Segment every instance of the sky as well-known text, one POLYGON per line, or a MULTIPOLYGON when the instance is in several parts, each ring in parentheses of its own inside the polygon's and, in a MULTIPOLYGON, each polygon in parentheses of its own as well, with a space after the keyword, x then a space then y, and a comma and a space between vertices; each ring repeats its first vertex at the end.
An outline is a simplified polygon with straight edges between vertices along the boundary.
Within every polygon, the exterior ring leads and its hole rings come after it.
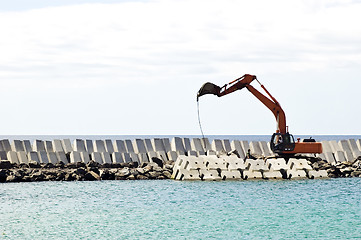
MULTIPOLYGON (((221 86, 245 74, 255 74, 258 79, 280 103, 286 114, 287 124, 291 133, 316 135, 331 134, 361 135, 361 113, 359 104, 361 87, 361 0, 292 0, 242 0, 160 0, 128 1, 110 0, 106 1, 88 0, 14 0, 0 2, 0 65, 1 111, 0 135, 200 135, 197 113, 196 93, 206 81, 221 86)), ((249 92, 244 89, 221 98, 211 95, 202 96, 199 102, 201 122, 205 135, 245 135, 272 134, 276 129, 276 123, 272 113, 249 92)), ((260 89, 256 81, 253 86, 260 89)))

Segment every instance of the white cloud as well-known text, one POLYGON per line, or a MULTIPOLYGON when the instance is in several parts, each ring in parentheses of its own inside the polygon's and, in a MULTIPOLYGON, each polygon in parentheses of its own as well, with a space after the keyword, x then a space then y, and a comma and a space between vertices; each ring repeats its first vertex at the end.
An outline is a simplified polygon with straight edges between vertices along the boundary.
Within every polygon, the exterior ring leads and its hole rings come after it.
MULTIPOLYGON (((43 89, 71 91, 67 89, 78 89, 82 98, 89 97, 81 91, 92 92, 96 89, 103 89, 104 93, 124 88, 135 89, 143 88, 142 93, 151 98, 150 92, 168 97, 181 98, 192 97, 191 101, 176 102, 176 108, 186 108, 182 104, 192 104, 195 92, 205 80, 224 83, 245 73, 257 74, 268 80, 273 76, 289 76, 313 72, 318 73, 339 70, 356 71, 360 68, 361 58, 361 28, 359 28, 361 5, 359 1, 310 1, 302 0, 288 1, 284 0, 226 1, 217 0, 209 1, 170 1, 161 0, 146 2, 130 2, 114 4, 87 4, 46 8, 17 12, 0 12, 0 30, 2 34, 0 41, 0 81, 2 88, 10 93, 19 88, 36 91, 39 95, 43 89), (176 84, 179 90, 170 94, 165 86, 171 88, 176 84)), ((337 79, 317 79, 315 85, 320 87, 327 81, 337 82, 337 79)), ((184 128, 180 127, 179 133, 188 129, 194 122, 186 122, 184 128)), ((120 90, 124 96, 123 100, 131 98, 131 94, 120 90)), ((142 117, 141 113, 130 110, 134 117, 142 117)), ((177 116, 176 110, 170 110, 168 115, 177 116)), ((148 132, 157 128, 156 123, 154 128, 149 127, 148 132)), ((281 88, 276 94, 280 94, 285 88, 281 88)), ((142 106, 136 100, 134 106, 142 106)), ((164 103, 169 108, 171 103, 164 103)), ((264 133, 264 127, 259 130, 264 133)))

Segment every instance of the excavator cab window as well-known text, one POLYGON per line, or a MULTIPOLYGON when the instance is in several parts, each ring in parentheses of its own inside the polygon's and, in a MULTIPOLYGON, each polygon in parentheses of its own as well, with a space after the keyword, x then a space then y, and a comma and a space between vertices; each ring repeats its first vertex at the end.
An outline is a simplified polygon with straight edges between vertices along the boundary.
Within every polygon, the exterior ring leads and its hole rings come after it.
POLYGON ((281 153, 289 151, 293 151, 295 146, 294 136, 288 133, 284 134, 279 133, 275 133, 272 135, 271 142, 271 148, 273 152, 277 153, 281 153))

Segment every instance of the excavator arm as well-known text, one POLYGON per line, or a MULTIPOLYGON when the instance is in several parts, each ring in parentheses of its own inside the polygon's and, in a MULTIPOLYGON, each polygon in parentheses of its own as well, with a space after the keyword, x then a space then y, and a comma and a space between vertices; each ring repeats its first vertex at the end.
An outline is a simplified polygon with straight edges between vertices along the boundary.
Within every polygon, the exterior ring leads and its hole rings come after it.
POLYGON ((206 83, 202 86, 197 95, 197 102, 200 96, 207 94, 213 94, 221 97, 231 93, 237 90, 242 90, 240 89, 246 88, 259 100, 269 109, 271 110, 275 117, 277 122, 277 132, 286 133, 287 131, 285 114, 279 103, 257 79, 254 75, 246 74, 239 78, 238 78, 222 87, 220 87, 212 83, 206 83), (250 85, 253 80, 256 80, 261 86, 268 96, 268 97, 263 94, 251 85, 250 85))
POLYGON ((213 94, 221 97, 240 89, 246 88, 259 100, 269 109, 271 110, 276 119, 277 123, 277 131, 272 136, 270 144, 272 151, 282 155, 290 156, 299 153, 322 153, 322 144, 310 140, 302 142, 299 141, 295 142, 292 135, 288 133, 288 129, 286 125, 286 119, 285 114, 279 103, 257 79, 254 75, 245 74, 245 75, 221 87, 209 82, 205 83, 198 92, 197 97, 197 102, 200 97, 206 94, 213 94), (263 94, 256 89, 250 84, 255 80, 260 84, 262 89, 265 91, 266 95, 263 94))

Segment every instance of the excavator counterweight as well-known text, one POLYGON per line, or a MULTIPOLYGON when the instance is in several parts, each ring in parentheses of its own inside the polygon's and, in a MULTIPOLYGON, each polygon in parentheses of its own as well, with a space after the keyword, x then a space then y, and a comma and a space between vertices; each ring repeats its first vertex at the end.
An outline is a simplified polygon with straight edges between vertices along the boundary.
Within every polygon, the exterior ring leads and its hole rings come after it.
POLYGON ((246 88, 259 100, 269 109, 271 110, 275 117, 277 122, 277 127, 276 132, 272 136, 270 144, 272 151, 280 155, 294 155, 300 153, 322 153, 322 147, 321 143, 316 142, 312 139, 313 141, 310 140, 302 142, 298 139, 295 143, 293 136, 288 132, 288 128, 286 125, 286 117, 284 112, 282 108, 279 103, 257 79, 255 75, 246 74, 241 77, 221 87, 209 82, 205 83, 200 89, 197 94, 197 101, 199 101, 199 97, 208 94, 212 94, 221 97, 228 94, 241 89, 246 88), (265 91, 266 95, 263 94, 251 85, 250 85, 253 80, 255 80, 260 84, 262 89, 265 91))

